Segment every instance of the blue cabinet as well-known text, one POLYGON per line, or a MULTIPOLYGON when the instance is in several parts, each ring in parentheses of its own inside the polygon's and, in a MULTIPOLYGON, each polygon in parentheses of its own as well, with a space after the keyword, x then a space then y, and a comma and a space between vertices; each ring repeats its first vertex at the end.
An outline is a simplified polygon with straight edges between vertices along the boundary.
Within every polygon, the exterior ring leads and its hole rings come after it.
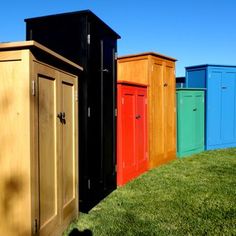
POLYGON ((191 88, 197 87, 206 88, 206 107, 205 118, 206 122, 205 143, 205 149, 208 150, 220 148, 235 147, 236 145, 236 66, 210 65, 202 65, 196 66, 186 67, 186 87, 191 88))

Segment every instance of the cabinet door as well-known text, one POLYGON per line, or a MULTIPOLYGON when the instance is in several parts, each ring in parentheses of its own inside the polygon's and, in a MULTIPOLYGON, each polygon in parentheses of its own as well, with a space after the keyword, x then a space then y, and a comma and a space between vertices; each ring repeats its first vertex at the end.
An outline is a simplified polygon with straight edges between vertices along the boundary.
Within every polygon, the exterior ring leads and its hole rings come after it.
POLYGON ((136 98, 134 90, 128 86, 122 86, 122 92, 121 103, 122 103, 120 112, 121 118, 120 123, 121 121, 121 125, 118 127, 121 127, 121 130, 119 131, 121 135, 120 142, 121 140, 121 152, 119 157, 123 161, 119 161, 122 171, 122 178, 123 182, 122 184, 133 178, 135 174, 136 163, 135 162, 135 118, 136 112, 135 108, 136 104, 136 98))
POLYGON ((61 135, 60 139, 61 143, 62 160, 60 161, 61 165, 61 170, 60 174, 62 186, 62 205, 63 219, 69 217, 74 214, 76 214, 78 201, 77 196, 78 189, 77 182, 77 174, 78 170, 77 168, 78 164, 77 143, 77 106, 76 98, 77 96, 77 87, 75 83, 75 79, 69 75, 61 72, 60 75, 59 86, 60 94, 59 99, 60 97, 61 110, 65 115, 65 120, 61 122, 61 135))
POLYGON ((178 108, 179 114, 179 126, 181 137, 180 135, 179 143, 181 152, 186 152, 190 151, 194 149, 195 135, 195 119, 196 121, 195 112, 196 114, 195 105, 195 100, 194 95, 190 92, 183 92, 181 94, 179 103, 180 107, 178 108))
POLYGON ((203 148, 204 146, 204 112, 204 92, 196 92, 195 94, 194 92, 195 98, 195 107, 193 108, 195 113, 195 123, 193 128, 195 132, 195 141, 194 139, 195 148, 203 148))
POLYGON ((136 167, 137 175, 138 175, 147 170, 147 115, 146 117, 147 111, 147 103, 146 105, 147 98, 146 89, 142 88, 137 88, 136 93, 136 102, 135 123, 135 151, 136 167))
POLYGON ((35 98, 37 106, 35 114, 35 120, 38 125, 38 146, 36 149, 37 156, 35 174, 35 184, 36 188, 34 197, 35 201, 35 214, 38 219, 39 225, 39 231, 40 235, 50 235, 54 232, 60 232, 62 225, 72 219, 73 216, 76 215, 78 202, 77 185, 77 166, 78 162, 77 143, 77 103, 75 99, 77 87, 74 77, 41 64, 35 63, 34 66, 38 92, 35 98))
POLYGON ((207 96, 207 104, 206 112, 207 126, 206 135, 207 139, 206 141, 207 147, 206 147, 208 150, 208 146, 213 146, 221 143, 221 84, 222 74, 223 73, 215 71, 217 72, 212 72, 208 79, 207 96))
POLYGON ((235 130, 235 93, 236 85, 235 81, 236 81, 235 77, 235 73, 223 73, 221 83, 221 89, 220 87, 221 93, 221 134, 222 144, 226 144, 235 142, 235 138, 234 134, 235 130))
POLYGON ((38 210, 36 209, 39 215, 39 229, 40 235, 46 235, 51 234, 60 223, 60 213, 59 211, 60 197, 59 162, 59 148, 58 129, 60 125, 57 119, 58 108, 57 89, 57 83, 56 79, 57 75, 54 70, 39 64, 35 64, 36 76, 37 76, 38 98, 36 97, 38 104, 38 154, 38 169, 36 169, 38 182, 35 186, 38 186, 38 195, 36 192, 36 205, 38 201, 38 210))
POLYGON ((153 69, 149 83, 148 94, 148 119, 149 141, 149 167, 152 168, 156 166, 162 162, 164 154, 164 131, 165 127, 164 126, 164 112, 163 99, 164 95, 163 90, 163 62, 154 62, 153 65, 153 69))
POLYGON ((163 86, 164 94, 164 128, 164 148, 165 152, 164 159, 170 160, 175 158, 176 150, 176 101, 175 95, 176 97, 175 89, 175 83, 174 68, 172 64, 166 64, 164 72, 164 82, 163 86))
POLYGON ((102 130, 103 148, 102 146, 103 163, 104 185, 104 189, 109 191, 113 190, 116 186, 116 174, 115 170, 116 160, 116 154, 115 150, 116 140, 116 119, 115 115, 116 101, 116 64, 115 60, 116 44, 116 40, 108 38, 104 38, 101 42, 101 62, 102 98, 102 124, 103 122, 102 130))

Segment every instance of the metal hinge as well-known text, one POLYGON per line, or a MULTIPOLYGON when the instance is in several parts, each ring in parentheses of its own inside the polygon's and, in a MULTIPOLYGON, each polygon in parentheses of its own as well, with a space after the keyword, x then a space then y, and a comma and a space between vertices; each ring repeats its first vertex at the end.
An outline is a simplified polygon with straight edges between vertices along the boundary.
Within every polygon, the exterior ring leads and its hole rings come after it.
POLYGON ((78 101, 78 92, 79 91, 75 90, 75 101, 78 101))
POLYGON ((117 107, 115 110, 115 117, 117 117, 117 107))
POLYGON ((38 222, 36 218, 34 221, 34 234, 37 234, 38 230, 38 222))
POLYGON ((91 114, 90 111, 90 107, 88 107, 88 116, 89 118, 91 114))
POLYGON ((88 34, 87 37, 87 42, 90 46, 90 34, 88 34))
POLYGON ((119 59, 118 58, 118 54, 119 53, 115 52, 115 60, 119 59))
POLYGON ((32 87, 32 95, 35 96, 36 94, 36 84, 34 80, 33 80, 31 85, 32 87))
POLYGON ((91 189, 91 186, 90 179, 88 179, 88 189, 91 189))

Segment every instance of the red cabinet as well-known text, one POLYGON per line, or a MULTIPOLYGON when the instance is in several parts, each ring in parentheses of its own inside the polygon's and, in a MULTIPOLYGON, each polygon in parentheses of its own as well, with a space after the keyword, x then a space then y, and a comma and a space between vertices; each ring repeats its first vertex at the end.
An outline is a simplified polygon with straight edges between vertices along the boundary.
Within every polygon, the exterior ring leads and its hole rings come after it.
POLYGON ((119 186, 124 184, 130 180, 136 177, 147 170, 148 166, 147 147, 147 90, 145 86, 139 86, 131 84, 127 84, 120 83, 118 86, 118 101, 117 99, 118 106, 117 143, 117 183, 119 186))

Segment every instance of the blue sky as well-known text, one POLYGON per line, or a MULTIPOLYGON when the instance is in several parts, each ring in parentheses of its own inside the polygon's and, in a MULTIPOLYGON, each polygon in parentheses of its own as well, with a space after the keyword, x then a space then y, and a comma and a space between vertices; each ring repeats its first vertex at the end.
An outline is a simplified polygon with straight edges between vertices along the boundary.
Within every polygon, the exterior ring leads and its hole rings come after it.
POLYGON ((177 59, 176 72, 176 76, 184 76, 186 66, 202 64, 213 64, 236 65, 236 0, 168 0, 166 1, 154 0, 68 0, 2 0, 1 7, 0 22, 0 42, 17 41, 25 40, 25 26, 24 19, 32 17, 87 9, 91 10, 122 37, 118 42, 118 55, 133 54, 143 52, 152 51, 170 56, 177 59))

